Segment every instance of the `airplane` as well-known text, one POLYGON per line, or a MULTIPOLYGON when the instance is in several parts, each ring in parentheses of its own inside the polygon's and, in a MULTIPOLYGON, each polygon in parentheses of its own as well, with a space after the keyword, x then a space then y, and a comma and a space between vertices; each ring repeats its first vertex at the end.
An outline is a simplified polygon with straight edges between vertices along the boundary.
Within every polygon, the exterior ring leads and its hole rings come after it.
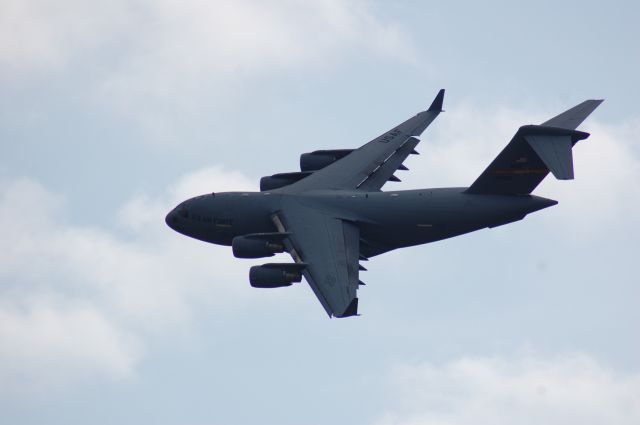
POLYGON ((556 205, 557 201, 530 194, 550 172, 559 180, 574 179, 572 148, 578 141, 586 139, 591 134, 575 130, 604 100, 587 100, 539 125, 525 125, 519 128, 509 143, 469 187, 439 188, 392 191, 380 191, 388 181, 400 181, 395 174, 398 170, 407 170, 403 163, 408 156, 417 153, 418 138, 443 110, 444 88, 438 93, 428 109, 419 113, 357 149, 318 150, 300 155, 300 171, 275 174, 260 178, 260 192, 241 192, 211 193, 188 199, 167 214, 165 221, 170 228, 184 235, 207 242, 231 247, 236 258, 262 258, 285 252, 292 257, 293 263, 270 263, 251 267, 249 273, 250 285, 257 288, 273 288, 290 286, 304 277, 329 316, 341 318, 359 315, 357 291, 363 284, 358 274, 366 269, 359 263, 395 249, 429 243, 486 228, 492 228, 521 220, 528 214, 556 205))

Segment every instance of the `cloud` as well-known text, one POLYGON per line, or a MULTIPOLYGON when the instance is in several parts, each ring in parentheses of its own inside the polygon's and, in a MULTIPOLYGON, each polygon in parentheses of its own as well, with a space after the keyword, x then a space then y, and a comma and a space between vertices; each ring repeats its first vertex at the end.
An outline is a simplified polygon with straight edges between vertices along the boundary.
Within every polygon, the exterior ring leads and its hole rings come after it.
POLYGON ((194 116, 207 103, 213 104, 232 103, 255 90, 255 84, 268 83, 273 76, 298 75, 302 72, 325 72, 356 52, 372 53, 410 64, 416 56, 411 42, 400 27, 382 22, 363 1, 345 2, 334 0, 303 1, 299 0, 271 1, 246 0, 233 2, 189 0, 185 2, 164 1, 144 3, 146 14, 143 20, 136 22, 135 38, 127 40, 129 44, 117 64, 100 83, 97 97, 117 112, 139 116, 148 132, 156 129, 157 137, 161 139, 166 124, 163 118, 175 110, 194 116))
POLYGON ((112 90, 134 90, 139 94, 168 95, 187 88, 199 89, 209 81, 222 76, 227 79, 254 74, 263 75, 271 71, 303 67, 323 67, 349 50, 362 49, 411 61, 413 50, 412 44, 400 26, 385 22, 376 16, 368 1, 312 0, 283 0, 273 1, 241 0, 232 2, 193 0, 177 2, 171 0, 95 1, 89 4, 76 0, 55 1, 47 0, 7 0, 0 7, 0 62, 17 77, 23 70, 64 68, 89 59, 101 64, 104 57, 111 58, 106 85, 112 90))
POLYGON ((394 404, 375 424, 382 425, 392 425, 538 424, 543 423, 548 425, 573 423, 590 424, 634 424, 640 422, 640 374, 622 375, 614 372, 587 355, 578 353, 544 357, 528 353, 521 353, 513 357, 465 357, 438 365, 429 362, 396 366, 391 373, 390 401, 394 404))
POLYGON ((543 195, 560 201, 558 215, 576 237, 587 237, 610 230, 618 224, 625 226, 627 234, 639 232, 638 226, 628 226, 625 218, 636 215, 640 210, 640 188, 637 183, 640 179, 640 157, 636 140, 640 126, 640 122, 636 120, 616 125, 608 125, 595 120, 585 123, 585 131, 591 132, 591 137, 578 143, 574 149, 575 180, 570 182, 556 180, 552 178, 545 181, 540 191, 543 195))
POLYGON ((220 188, 243 188, 251 185, 241 174, 208 167, 185 176, 158 198, 142 197, 133 199, 121 208, 118 215, 128 234, 103 228, 79 225, 67 222, 64 198, 50 192, 38 182, 27 178, 0 181, 0 223, 4 229, 0 244, 0 353, 0 379, 4 384, 1 391, 10 393, 18 388, 27 391, 47 391, 68 386, 94 377, 122 379, 134 376, 137 362, 144 355, 146 340, 155 333, 172 334, 175 329, 185 329, 202 306, 211 311, 229 311, 237 300, 247 297, 246 286, 237 281, 239 276, 246 276, 247 263, 233 262, 222 268, 210 265, 226 263, 231 255, 229 250, 179 237, 164 225, 164 214, 181 199, 203 193, 213 182, 220 188))
POLYGON ((424 155, 409 158, 410 163, 416 164, 406 176, 406 183, 416 187, 436 187, 469 186, 503 148, 521 125, 536 122, 537 114, 511 107, 479 105, 472 102, 464 101, 447 108, 446 113, 440 115, 423 134, 418 149, 424 155))
POLYGON ((56 300, 54 296, 31 295, 28 300, 17 300, 9 295, 0 305, 0 340, 2 344, 0 351, 0 379, 3 383, 0 393, 14 394, 26 392, 44 395, 54 390, 63 390, 86 379, 121 379, 130 377, 140 354, 140 348, 136 337, 120 327, 99 309, 87 302, 76 302, 69 300, 56 300))
POLYGON ((50 72, 64 69, 72 61, 78 59, 89 50, 98 49, 111 40, 118 37, 118 33, 129 26, 127 16, 134 9, 126 7, 126 2, 118 1, 88 3, 80 0, 66 0, 62 2, 50 0, 8 0, 0 3, 0 78, 20 79, 34 72, 50 72))
POLYGON ((363 54, 390 59, 397 63, 412 64, 418 56, 411 40, 402 27, 377 14, 369 1, 311 0, 241 0, 235 1, 175 0, 101 0, 89 2, 78 0, 7 0, 0 3, 0 86, 29 88, 47 82, 46 89, 63 86, 72 99, 81 99, 85 108, 133 126, 143 134, 137 140, 161 144, 172 144, 196 125, 206 126, 199 133, 220 132, 220 124, 207 125, 213 115, 223 114, 233 105, 242 111, 258 90, 275 85, 273 79, 315 73, 324 73, 363 54))

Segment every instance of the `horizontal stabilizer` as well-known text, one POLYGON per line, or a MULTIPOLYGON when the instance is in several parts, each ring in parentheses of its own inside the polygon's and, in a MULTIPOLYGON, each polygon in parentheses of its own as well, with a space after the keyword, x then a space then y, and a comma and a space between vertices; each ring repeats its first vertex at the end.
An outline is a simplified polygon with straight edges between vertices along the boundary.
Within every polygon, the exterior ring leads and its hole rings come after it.
POLYGON ((542 124, 544 126, 554 127, 574 130, 605 100, 587 100, 583 102, 547 121, 542 124))
POLYGON ((536 135, 524 135, 525 139, 555 177, 560 180, 570 180, 574 178, 572 151, 572 141, 570 136, 566 135, 562 136, 536 135))

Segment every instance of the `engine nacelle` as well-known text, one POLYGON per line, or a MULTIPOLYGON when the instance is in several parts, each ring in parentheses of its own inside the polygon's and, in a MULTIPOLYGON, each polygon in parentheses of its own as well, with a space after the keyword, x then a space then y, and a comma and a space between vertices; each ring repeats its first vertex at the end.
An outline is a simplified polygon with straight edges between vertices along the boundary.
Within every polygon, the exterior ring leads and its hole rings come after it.
POLYGON ((354 149, 339 149, 335 150, 319 150, 309 153, 305 153, 300 156, 300 168, 303 172, 308 171, 315 171, 323 168, 351 153, 354 149))
POLYGON ((261 288, 273 288, 289 286, 294 282, 300 282, 302 278, 302 271, 306 265, 302 264, 292 264, 288 263, 282 264, 274 263, 270 263, 259 266, 255 266, 251 267, 249 275, 250 283, 252 287, 261 288))
POLYGON ((274 175, 262 177, 260 181, 260 191, 267 191, 277 189, 294 183, 306 177, 313 172, 306 172, 295 172, 274 174, 274 175))
POLYGON ((232 241, 232 247, 233 255, 237 258, 259 258, 272 256, 276 253, 284 252, 283 240, 289 233, 257 233, 235 237, 232 241))

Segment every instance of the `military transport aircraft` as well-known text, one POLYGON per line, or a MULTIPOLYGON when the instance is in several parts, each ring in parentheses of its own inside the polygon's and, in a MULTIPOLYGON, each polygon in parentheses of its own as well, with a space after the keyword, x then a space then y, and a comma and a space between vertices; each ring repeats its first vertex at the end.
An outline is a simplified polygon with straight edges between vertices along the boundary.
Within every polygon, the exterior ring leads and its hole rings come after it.
POLYGON ((394 172, 407 169, 402 162, 411 154, 415 154, 419 136, 442 111, 444 90, 440 90, 429 108, 357 149, 318 150, 300 155, 300 171, 276 174, 260 179, 260 192, 211 193, 184 201, 166 216, 166 223, 177 232, 210 243, 232 246, 234 256, 240 258, 268 257, 281 252, 289 252, 295 263, 272 263, 251 267, 248 278, 252 287, 269 288, 288 286, 304 277, 330 317, 345 317, 358 315, 357 289, 362 285, 358 272, 366 270, 360 263, 374 256, 399 248, 428 243, 485 228, 491 228, 523 219, 528 214, 554 205, 558 202, 530 194, 550 172, 558 179, 574 179, 572 149, 576 142, 587 138, 590 134, 574 130, 603 100, 588 100, 539 125, 525 125, 519 128, 506 147, 469 187, 425 189, 382 192, 381 188, 387 181, 399 181, 394 172))

